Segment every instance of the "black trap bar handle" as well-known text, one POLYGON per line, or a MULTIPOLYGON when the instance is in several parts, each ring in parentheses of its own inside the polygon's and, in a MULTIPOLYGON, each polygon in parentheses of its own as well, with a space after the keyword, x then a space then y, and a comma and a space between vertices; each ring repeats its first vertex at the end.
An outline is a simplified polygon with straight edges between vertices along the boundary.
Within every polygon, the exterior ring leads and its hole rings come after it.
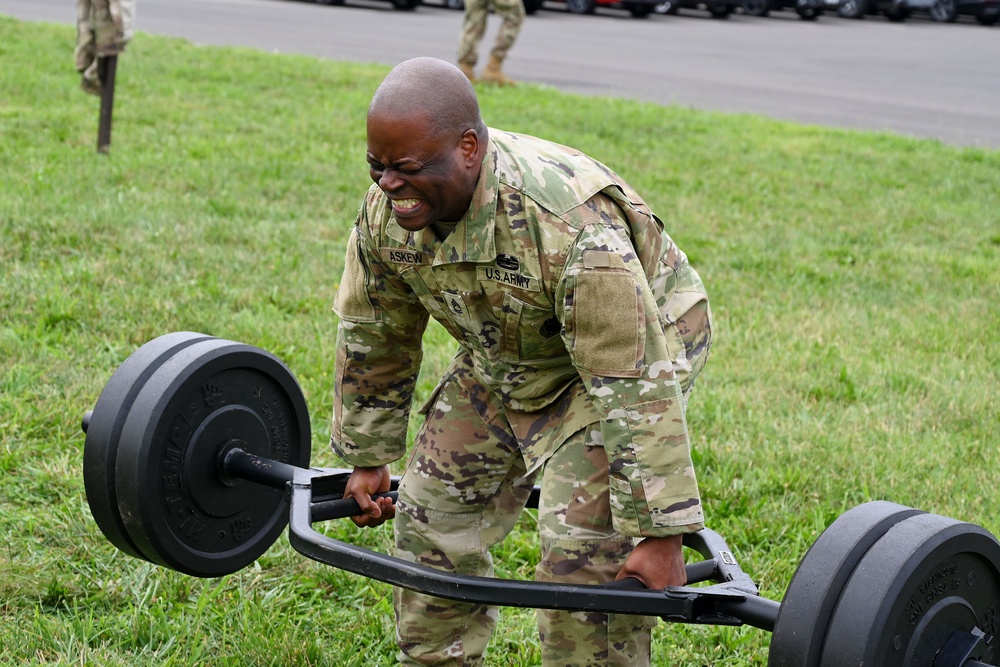
MULTIPOLYGON (((645 589, 635 579, 601 585, 579 585, 515 580, 453 574, 340 541, 316 531, 311 524, 324 520, 354 516, 361 512, 355 500, 339 498, 350 471, 338 470, 296 469, 295 477, 290 484, 289 539, 293 548, 310 559, 375 580, 442 598, 470 603, 518 607, 658 616, 669 622, 723 625, 749 625, 772 632, 780 603, 759 596, 757 587, 741 569, 721 536, 707 528, 684 536, 684 545, 702 554, 706 560, 687 565, 689 584, 712 580, 720 583, 704 587, 668 587, 662 590, 645 589)), ((534 502, 527 507, 537 507, 537 488, 534 502)), ((398 484, 398 478, 393 478, 393 488, 398 484)), ((395 491, 385 494, 395 499, 395 491)))
MULTIPOLYGON (((379 581, 440 597, 465 602, 517 607, 650 615, 672 622, 724 625, 749 625, 773 632, 779 603, 760 597, 756 586, 740 567, 721 535, 707 529, 684 536, 684 545, 702 554, 705 560, 686 565, 688 584, 717 581, 718 585, 698 588, 673 586, 659 591, 646 589, 635 579, 601 585, 577 585, 512 580, 452 574, 337 540, 313 530, 312 523, 354 516, 362 513, 356 500, 342 497, 351 470, 303 469, 245 452, 237 439, 220 449, 217 468, 223 481, 237 477, 276 488, 288 486, 290 497, 289 539, 294 549, 313 560, 379 581)), ((538 508, 539 488, 533 488, 525 507, 538 508)), ((396 500, 399 477, 392 477, 390 492, 381 495, 396 500)))
MULTIPOLYGON (((342 469, 315 469, 309 471, 249 453, 239 447, 241 441, 232 441, 221 449, 218 457, 219 475, 224 481, 233 478, 248 480, 276 488, 280 488, 293 481, 297 473, 304 473, 310 488, 310 524, 335 519, 341 519, 359 515, 362 511, 356 500, 342 497, 351 471, 342 469), (316 486, 323 486, 323 493, 316 496, 316 486)), ((685 537, 685 545, 700 552, 707 559, 686 565, 688 584, 710 581, 747 583, 755 594, 757 589, 739 567, 721 536, 711 531, 704 531, 685 537)), ((372 498, 389 497, 395 502, 400 477, 392 476, 389 492, 377 494, 372 498)), ((537 510, 541 489, 536 485, 530 493, 525 506, 537 510)), ((628 586, 620 583, 615 586, 628 586)))

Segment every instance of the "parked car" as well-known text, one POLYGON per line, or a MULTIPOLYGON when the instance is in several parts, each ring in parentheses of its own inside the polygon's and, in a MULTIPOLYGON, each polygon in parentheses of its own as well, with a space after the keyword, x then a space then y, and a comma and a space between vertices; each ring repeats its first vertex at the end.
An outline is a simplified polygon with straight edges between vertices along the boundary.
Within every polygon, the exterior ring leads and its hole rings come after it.
POLYGON ((954 22, 960 14, 973 15, 982 25, 994 25, 1000 18, 1000 0, 935 0, 927 11, 933 20, 941 22, 954 22))
MULTIPOLYGON (((421 0, 389 0, 395 8, 399 10, 414 10, 421 4, 421 0)), ((345 0, 315 0, 316 4, 325 5, 343 5, 345 0)))
POLYGON ((709 12, 713 18, 726 18, 742 5, 743 0, 665 0, 656 5, 656 12, 667 14, 676 14, 680 8, 703 9, 709 12))
MULTIPOLYGON (((401 10, 413 10, 423 3, 423 0, 389 0, 395 8, 401 10)), ((527 14, 534 14, 543 5, 543 0, 523 0, 525 10, 527 14)), ((464 10, 464 4, 463 0, 443 0, 442 5, 448 8, 460 10, 464 10)), ((325 5, 343 5, 345 0, 314 0, 316 4, 325 5)))
POLYGON ((565 4, 570 12, 578 14, 592 14, 598 6, 607 7, 623 8, 629 11, 633 16, 641 18, 647 16, 653 12, 657 4, 661 0, 565 0, 565 4))
POLYGON ((787 9, 794 9, 801 19, 811 21, 817 19, 829 7, 826 0, 743 0, 742 9, 745 14, 753 16, 766 16, 772 11, 787 9))
POLYGON ((882 14, 889 20, 895 22, 901 22, 910 17, 914 9, 929 8, 933 0, 842 0, 837 10, 838 15, 844 18, 860 19, 868 15, 882 14))
MULTIPOLYGON (((523 0, 525 11, 529 15, 534 14, 543 6, 543 0, 523 0)), ((464 4, 463 0, 443 0, 442 5, 448 8, 460 10, 464 10, 464 4)))

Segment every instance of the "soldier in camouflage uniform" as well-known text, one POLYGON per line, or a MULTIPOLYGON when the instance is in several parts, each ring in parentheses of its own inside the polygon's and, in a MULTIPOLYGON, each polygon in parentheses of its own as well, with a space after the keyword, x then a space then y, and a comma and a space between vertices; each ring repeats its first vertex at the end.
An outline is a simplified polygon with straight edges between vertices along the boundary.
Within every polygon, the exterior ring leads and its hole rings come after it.
POLYGON ((135 0, 76 0, 77 14, 77 45, 75 51, 75 61, 77 70, 81 75, 81 86, 84 91, 96 95, 101 95, 102 84, 98 69, 98 59, 117 55, 125 50, 127 43, 132 39, 135 13, 135 0))
POLYGON ((507 77, 501 67, 519 33, 525 17, 525 11, 522 0, 464 0, 464 19, 458 47, 458 65, 471 82, 476 80, 474 69, 477 62, 479 45, 485 33, 489 11, 491 7, 503 20, 489 59, 479 80, 500 85, 513 85, 514 81, 507 77))
MULTIPOLYGON (((471 85, 458 69, 438 59, 420 58, 399 64, 377 89, 368 114, 368 160, 373 181, 352 232, 335 309, 339 316, 332 446, 354 469, 344 495, 356 498, 365 514, 353 518, 358 525, 373 526, 394 517, 398 556, 460 574, 491 576, 490 548, 509 534, 535 482, 540 483, 539 523, 542 557, 536 573, 538 580, 593 584, 634 576, 653 589, 686 583, 680 537, 703 526, 703 515, 692 463, 685 415, 687 394, 707 357, 711 338, 709 306, 702 282, 639 195, 607 167, 573 149, 528 136, 486 129, 471 85), (421 336, 432 316, 460 343, 455 358, 421 412, 425 415, 395 503, 369 497, 390 487, 388 464, 404 456, 409 410, 421 359, 421 336)), ((478 665, 496 621, 496 609, 394 590, 400 660, 405 664, 478 665)), ((544 665, 648 665, 651 618, 541 610, 538 617, 544 665)))

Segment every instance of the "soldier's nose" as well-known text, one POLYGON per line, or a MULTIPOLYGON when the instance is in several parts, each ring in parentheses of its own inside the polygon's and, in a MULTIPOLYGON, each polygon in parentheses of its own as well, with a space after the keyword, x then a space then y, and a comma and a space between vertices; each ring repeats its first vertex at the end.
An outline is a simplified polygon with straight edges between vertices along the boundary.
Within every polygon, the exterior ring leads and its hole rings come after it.
POLYGON ((385 191, 391 191, 397 189, 403 185, 403 181, 395 171, 391 169, 385 169, 382 173, 379 179, 378 184, 381 189, 385 191))

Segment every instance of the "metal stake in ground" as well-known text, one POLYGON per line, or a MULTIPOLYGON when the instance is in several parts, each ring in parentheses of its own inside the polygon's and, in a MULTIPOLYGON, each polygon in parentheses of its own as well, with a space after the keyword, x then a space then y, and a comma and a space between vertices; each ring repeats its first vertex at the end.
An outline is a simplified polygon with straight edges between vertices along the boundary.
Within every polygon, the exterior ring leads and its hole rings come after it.
POLYGON ((101 84, 101 102, 99 120, 97 151, 106 155, 110 150, 115 83, 118 55, 98 58, 98 67, 101 84))

